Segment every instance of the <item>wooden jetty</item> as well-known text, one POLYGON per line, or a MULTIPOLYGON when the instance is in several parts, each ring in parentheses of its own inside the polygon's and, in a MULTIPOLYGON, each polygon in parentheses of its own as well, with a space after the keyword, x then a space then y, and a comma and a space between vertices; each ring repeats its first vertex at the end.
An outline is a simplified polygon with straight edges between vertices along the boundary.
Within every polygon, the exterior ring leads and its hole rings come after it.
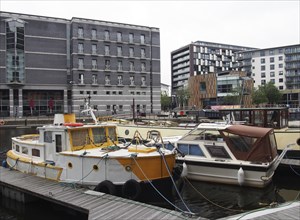
MULTIPOLYGON (((35 197, 54 203, 83 214, 86 218, 84 219, 164 219, 191 219, 179 212, 142 203, 114 196, 89 190, 81 188, 76 188, 64 185, 58 182, 48 180, 38 177, 1 167, 0 168, 0 188, 2 195, 21 202, 25 202, 31 198, 35 197)), ((205 219, 197 217, 192 219, 205 219)))
POLYGON ((300 218, 300 201, 295 201, 293 202, 288 202, 281 204, 277 206, 271 206, 268 208, 264 208, 247 212, 242 214, 232 216, 224 218, 221 219, 223 220, 235 220, 240 219, 238 220, 254 219, 258 219, 279 220, 277 219, 299 220, 300 218))

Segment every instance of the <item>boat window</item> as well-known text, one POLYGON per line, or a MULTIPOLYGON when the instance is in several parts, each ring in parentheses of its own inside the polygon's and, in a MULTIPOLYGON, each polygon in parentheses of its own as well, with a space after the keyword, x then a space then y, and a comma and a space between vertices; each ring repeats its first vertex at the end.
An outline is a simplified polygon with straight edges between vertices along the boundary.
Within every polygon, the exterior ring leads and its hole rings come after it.
POLYGON ((52 132, 50 131, 45 131, 44 134, 44 142, 48 143, 52 143, 52 132))
POLYGON ((277 149, 277 147, 274 133, 270 133, 269 135, 271 148, 273 149, 277 149))
POLYGON ((83 129, 79 130, 72 130, 71 132, 72 142, 73 146, 83 146, 89 144, 90 144, 90 138, 88 132, 88 130, 86 129, 83 129))
POLYGON ((174 149, 174 145, 170 143, 166 143, 168 144, 165 144, 165 148, 169 150, 173 150, 174 149))
POLYGON ((233 134, 228 133, 227 135, 235 150, 243 152, 249 152, 251 149, 254 143, 256 142, 257 138, 248 137, 244 136, 241 136, 233 134))
POLYGON ((222 158, 226 158, 231 159, 231 158, 226 150, 223 146, 209 145, 205 145, 206 149, 207 149, 211 156, 211 157, 222 158))
POLYGON ((188 144, 178 144, 178 148, 180 152, 186 155, 188 155, 188 144))
POLYGON ((26 147, 22 147, 22 153, 24 154, 28 154, 28 148, 26 147))
POLYGON ((104 127, 99 127, 95 128, 92 128, 92 131, 94 139, 94 143, 97 144, 101 143, 106 142, 105 129, 104 127))
POLYGON ((32 149, 32 156, 40 157, 40 150, 36 149, 32 149))
POLYGON ((20 148, 19 145, 16 145, 16 151, 19 152, 20 152, 20 148))
POLYGON ((55 140, 56 148, 56 152, 61 152, 62 150, 62 140, 61 135, 55 135, 55 140))
POLYGON ((204 154, 200 148, 199 145, 189 145, 189 155, 204 156, 204 154))
POLYGON ((116 132, 114 127, 108 127, 108 134, 109 138, 113 141, 114 141, 118 140, 116 138, 116 132))

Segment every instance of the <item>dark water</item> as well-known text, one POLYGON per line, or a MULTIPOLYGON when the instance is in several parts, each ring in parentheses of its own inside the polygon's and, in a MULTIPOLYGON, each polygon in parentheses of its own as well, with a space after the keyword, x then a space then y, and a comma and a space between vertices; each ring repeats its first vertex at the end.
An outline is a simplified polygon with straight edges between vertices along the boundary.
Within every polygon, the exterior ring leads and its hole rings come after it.
MULTIPOLYGON (((202 217, 210 219, 215 219, 248 211, 266 206, 274 202, 281 203, 294 200, 298 197, 299 201, 300 185, 300 175, 293 172, 280 171, 275 173, 272 183, 267 187, 263 189, 259 189, 247 187, 242 187, 193 181, 185 181, 182 185, 181 194, 190 211, 202 217)), ((9 199, 1 197, 0 206, 0 220, 10 220, 55 219, 86 219, 86 217, 75 213, 68 213, 64 208, 50 204, 44 201, 38 201, 25 205, 9 199)), ((23 134, 28 134, 37 133, 35 128, 26 128, 0 129, 0 156, 1 162, 5 157, 5 152, 11 148, 11 137, 23 134)), ((170 198, 180 210, 186 211, 185 206, 178 197, 170 198)), ((174 209, 171 205, 164 203, 158 206, 174 209)))

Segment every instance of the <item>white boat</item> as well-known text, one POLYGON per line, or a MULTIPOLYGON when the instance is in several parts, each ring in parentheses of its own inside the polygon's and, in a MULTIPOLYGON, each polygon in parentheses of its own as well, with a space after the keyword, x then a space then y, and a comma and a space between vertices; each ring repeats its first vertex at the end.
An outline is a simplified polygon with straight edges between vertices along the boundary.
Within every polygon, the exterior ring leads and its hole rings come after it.
POLYGON ((176 149, 184 155, 177 158, 177 162, 187 167, 187 178, 194 180, 248 186, 262 188, 269 184, 276 169, 289 147, 286 147, 280 155, 277 154, 277 147, 273 129, 269 128, 255 127, 243 125, 233 125, 222 123, 202 123, 195 129, 178 140, 175 144, 176 149))
POLYGON ((96 122, 92 124, 75 123, 75 115, 55 115, 54 123, 50 125, 46 125, 38 128, 39 134, 27 135, 12 138, 12 149, 8 151, 6 161, 10 168, 25 173, 56 181, 84 186, 91 188, 98 191, 116 195, 117 194, 127 198, 138 199, 146 188, 150 188, 149 184, 158 186, 169 180, 175 165, 175 153, 164 148, 151 147, 147 147, 143 144, 134 143, 129 146, 118 141, 116 126, 109 124, 100 124, 96 122))

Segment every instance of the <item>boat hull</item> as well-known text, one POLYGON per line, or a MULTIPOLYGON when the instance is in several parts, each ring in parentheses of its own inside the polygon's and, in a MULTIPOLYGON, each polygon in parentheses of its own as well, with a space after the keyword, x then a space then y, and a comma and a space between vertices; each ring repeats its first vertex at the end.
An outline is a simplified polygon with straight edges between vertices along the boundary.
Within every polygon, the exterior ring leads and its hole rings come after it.
POLYGON ((267 186, 271 182, 274 172, 272 169, 272 164, 265 166, 253 166, 236 164, 232 164, 223 162, 219 163, 218 162, 198 161, 190 161, 187 159, 178 159, 176 163, 181 164, 185 163, 187 166, 187 178, 192 180, 203 181, 218 183, 234 185, 239 185, 253 187, 262 188, 267 186), (243 173, 243 180, 244 181, 240 182, 239 177, 239 171, 242 166, 243 173))

